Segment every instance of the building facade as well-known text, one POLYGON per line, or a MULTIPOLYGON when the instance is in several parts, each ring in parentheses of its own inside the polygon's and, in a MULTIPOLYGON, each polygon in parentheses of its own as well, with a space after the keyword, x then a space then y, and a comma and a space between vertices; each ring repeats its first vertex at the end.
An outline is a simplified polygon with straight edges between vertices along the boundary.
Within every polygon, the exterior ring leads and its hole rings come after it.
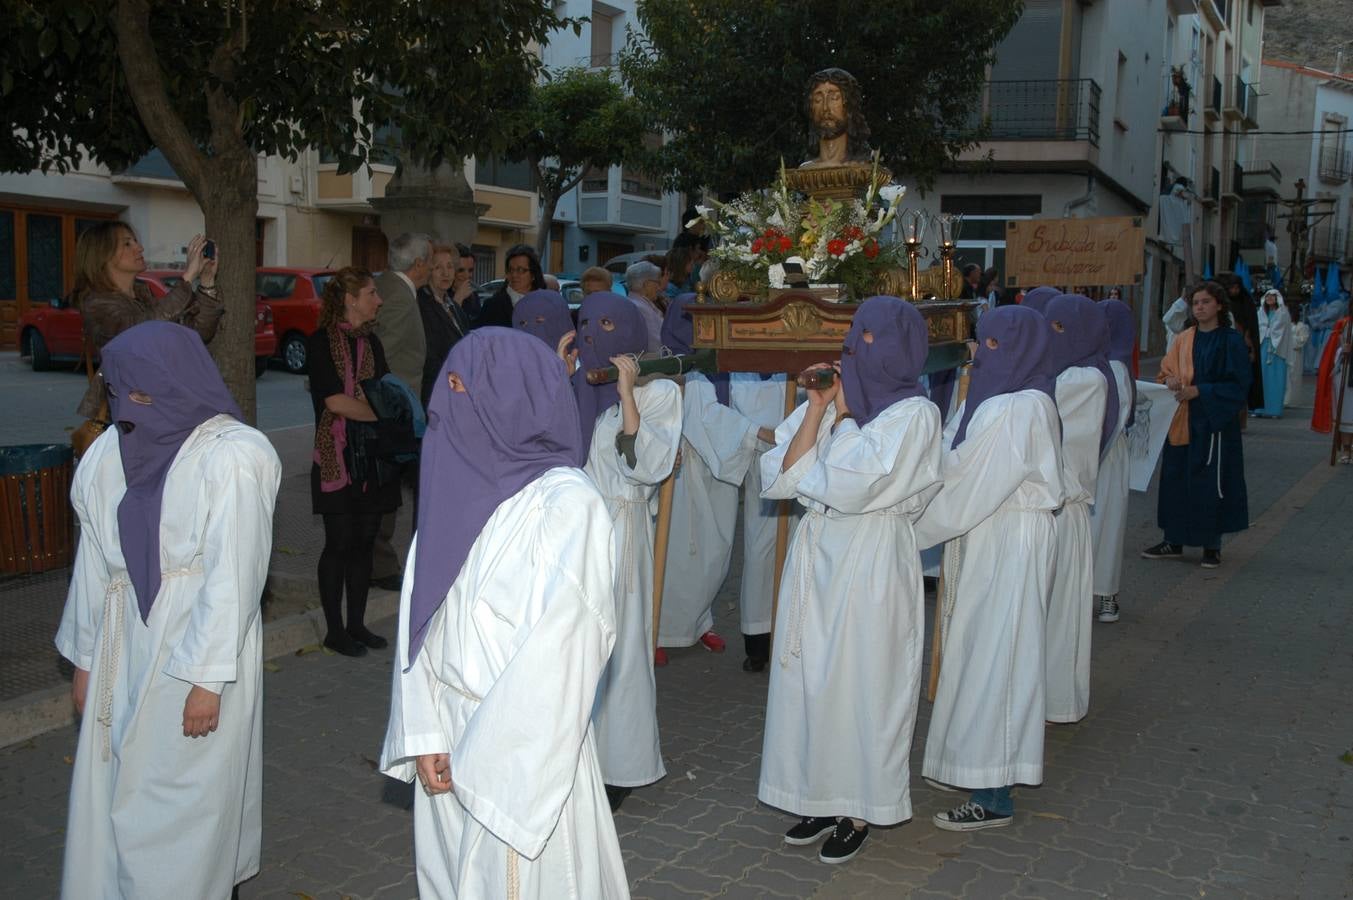
POLYGON ((1123 216, 1141 216, 1148 240, 1140 283, 1119 286, 1139 316, 1141 346, 1147 350, 1163 345, 1158 314, 1172 301, 1186 275, 1229 268, 1240 210, 1238 163, 1248 159, 1245 134, 1258 126, 1257 74, 1261 51, 1264 8, 1282 0, 1089 0, 1028 0, 1020 20, 1000 45, 972 121, 987 124, 987 139, 962 155, 917 202, 923 209, 965 214, 959 244, 959 260, 1004 272, 1006 223, 1012 219, 1123 216))
POLYGON ((1314 201, 1293 221, 1289 207, 1273 204, 1282 218, 1275 219, 1276 258, 1287 283, 1294 269, 1308 279, 1315 269, 1336 261, 1346 271, 1353 265, 1353 146, 1348 130, 1353 119, 1353 77, 1323 71, 1295 63, 1265 59, 1262 65, 1264 97, 1272 114, 1265 117, 1265 130, 1310 133, 1306 134, 1268 134, 1256 136, 1255 156, 1262 161, 1270 161, 1280 176, 1280 194, 1285 199, 1296 199, 1299 180, 1303 198, 1314 201), (1298 246, 1297 229, 1305 226, 1304 254, 1298 246))

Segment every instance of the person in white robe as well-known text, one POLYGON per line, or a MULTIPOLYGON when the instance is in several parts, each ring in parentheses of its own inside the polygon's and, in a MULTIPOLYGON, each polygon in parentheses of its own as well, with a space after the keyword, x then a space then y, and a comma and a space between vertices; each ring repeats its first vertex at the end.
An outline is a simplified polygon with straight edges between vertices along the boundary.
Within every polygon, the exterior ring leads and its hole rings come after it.
MULTIPOLYGON (((656 660, 658 666, 667 664, 665 647, 690 647, 698 642, 711 652, 724 652, 727 642, 713 630, 713 603, 729 572, 737 521, 738 489, 756 455, 760 437, 773 438, 773 431, 759 427, 730 404, 730 375, 692 372, 685 376, 683 396, 681 464, 675 476, 673 507, 656 660)), ((664 347, 675 355, 691 354, 693 325, 687 307, 696 297, 686 292, 669 303, 661 332, 664 347)))
POLYGON ((1104 441, 1109 384, 1103 372, 1094 365, 1107 343, 1108 325, 1092 300, 1079 295, 1063 295, 1050 301, 1044 315, 1052 329, 1049 374, 1056 377, 1055 398, 1062 430, 1061 439, 1065 501, 1056 518, 1056 564, 1045 629, 1046 719, 1055 723, 1077 722, 1088 713, 1089 697, 1094 564, 1090 514, 1104 441))
POLYGON ((1285 406, 1296 406, 1301 397, 1303 366, 1302 360, 1305 347, 1311 338, 1311 329, 1302 316, 1300 304, 1289 307, 1292 319, 1291 339, 1288 350, 1288 376, 1284 402, 1285 406))
POLYGON ((93 443, 77 470, 70 498, 81 523, 79 548, 55 645, 75 667, 73 698, 82 715, 73 768, 61 894, 63 898, 224 898, 259 869, 262 814, 262 639, 260 603, 270 558, 273 509, 282 471, 269 440, 246 424, 196 331, 168 322, 148 322, 126 330, 103 348, 101 368, 114 424, 93 443))
POLYGON ((943 655, 926 744, 922 774, 934 781, 973 790, 971 798, 956 808, 935 814, 933 824, 945 830, 964 831, 1008 825, 1013 814, 1012 785, 1042 783, 1045 722, 1044 626, 1055 561, 1054 512, 1064 501, 1058 415, 1044 361, 1050 342, 1046 320, 1032 309, 1007 305, 983 317, 977 325, 978 346, 967 398, 944 435, 943 487, 916 523, 917 540, 924 544, 946 541, 946 585, 935 615, 943 616, 943 655))
MULTIPOLYGON (((781 374, 767 376, 751 373, 731 373, 730 378, 730 396, 732 407, 757 426, 759 438, 755 460, 749 465, 742 484, 742 562, 739 596, 739 615, 745 655, 742 667, 746 673, 764 672, 770 660, 770 641, 774 607, 776 543, 782 506, 787 506, 787 533, 792 533, 802 509, 797 502, 762 498, 761 456, 774 446, 775 429, 784 421, 788 376, 781 374)), ((795 389, 799 404, 807 397, 801 389, 795 389)))
POLYGON ((658 486, 672 472, 682 429, 682 398, 676 383, 660 378, 638 387, 636 355, 646 348, 647 329, 631 301, 606 291, 587 295, 580 310, 577 337, 580 369, 572 376, 586 455, 584 469, 604 498, 615 528, 616 644, 600 683, 594 717, 601 768, 613 808, 617 808, 632 788, 656 782, 666 774, 661 754, 657 719, 652 597, 654 581, 654 520, 658 486), (590 385, 586 381, 587 370, 616 365, 621 377, 615 384, 590 385))
POLYGON ((894 297, 873 297, 859 306, 845 340, 839 375, 827 389, 808 391, 808 401, 776 429, 777 446, 761 458, 763 496, 773 499, 797 497, 808 510, 794 531, 782 579, 774 640, 758 796, 761 801, 803 818, 784 835, 787 844, 807 846, 830 834, 818 854, 821 862, 840 863, 853 858, 868 837, 868 824, 892 824, 911 818, 909 757, 918 703, 924 633, 923 583, 913 526, 939 481, 940 415, 918 382, 928 351, 927 327, 919 311, 894 297))
POLYGON ((419 519, 404 578, 390 716, 379 766, 388 776, 420 783, 414 801, 414 846, 419 895, 425 900, 457 898, 626 898, 629 894, 617 837, 605 796, 590 719, 599 681, 616 638, 613 525, 603 499, 578 466, 582 444, 574 398, 562 364, 545 344, 524 332, 489 327, 472 332, 451 350, 431 395, 429 427, 422 446, 419 519))
POLYGON ((1162 322, 1167 336, 1166 353, 1179 334, 1189 327, 1190 311, 1190 303, 1185 295, 1181 293, 1162 314, 1162 322))
POLYGON ((1114 435, 1100 462, 1091 514, 1092 543, 1094 564, 1093 587, 1098 621, 1109 624, 1118 621, 1120 614, 1118 598, 1121 576, 1128 507, 1130 464, 1127 428, 1134 423, 1136 392, 1131 370, 1135 331, 1131 308, 1119 300, 1109 299, 1099 303, 1098 308, 1106 317, 1109 328, 1109 366, 1115 383, 1118 402, 1114 435))

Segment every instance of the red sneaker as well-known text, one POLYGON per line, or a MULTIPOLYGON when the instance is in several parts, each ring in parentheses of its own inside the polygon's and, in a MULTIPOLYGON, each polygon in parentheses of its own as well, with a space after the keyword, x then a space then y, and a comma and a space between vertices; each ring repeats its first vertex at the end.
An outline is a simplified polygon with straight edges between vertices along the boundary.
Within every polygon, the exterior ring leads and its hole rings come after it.
POLYGON ((726 641, 716 633, 711 630, 703 634, 700 638, 700 643, 709 651, 715 653, 723 653, 726 648, 726 641))
POLYGON ((655 667, 664 667, 668 665, 668 657, 665 649, 660 647, 655 650, 654 659, 654 663, 655 667))

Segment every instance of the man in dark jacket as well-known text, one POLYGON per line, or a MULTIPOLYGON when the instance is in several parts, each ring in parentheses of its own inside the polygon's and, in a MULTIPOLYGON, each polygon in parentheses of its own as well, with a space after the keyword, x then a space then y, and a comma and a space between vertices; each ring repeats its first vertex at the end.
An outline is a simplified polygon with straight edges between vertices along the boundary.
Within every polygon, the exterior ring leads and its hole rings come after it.
MULTIPOLYGON (((1244 338, 1248 349, 1251 366, 1251 380, 1246 410, 1261 410, 1265 405, 1260 357, 1260 330, 1256 304, 1238 276, 1223 272, 1218 279, 1227 289, 1234 326, 1244 338)), ((1248 415, 1242 411, 1242 428, 1248 415)))

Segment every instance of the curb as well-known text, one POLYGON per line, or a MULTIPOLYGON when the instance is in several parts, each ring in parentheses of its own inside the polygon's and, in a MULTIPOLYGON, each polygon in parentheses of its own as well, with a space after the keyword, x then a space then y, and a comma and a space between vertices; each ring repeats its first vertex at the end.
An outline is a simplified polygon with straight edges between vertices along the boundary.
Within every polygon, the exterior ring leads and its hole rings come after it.
MULTIPOLYGON (((76 719, 68 685, 63 684, 37 691, 0 703, 0 748, 8 747, 53 730, 74 725, 76 719)), ((263 629, 262 654, 265 660, 287 655, 321 641, 325 631, 322 611, 317 608, 265 624, 263 629)), ((266 590, 280 596, 302 594, 307 597, 314 597, 316 593, 313 579, 269 573, 266 590)), ((375 621, 397 615, 399 607, 399 594, 372 587, 367 608, 367 620, 375 621)))

